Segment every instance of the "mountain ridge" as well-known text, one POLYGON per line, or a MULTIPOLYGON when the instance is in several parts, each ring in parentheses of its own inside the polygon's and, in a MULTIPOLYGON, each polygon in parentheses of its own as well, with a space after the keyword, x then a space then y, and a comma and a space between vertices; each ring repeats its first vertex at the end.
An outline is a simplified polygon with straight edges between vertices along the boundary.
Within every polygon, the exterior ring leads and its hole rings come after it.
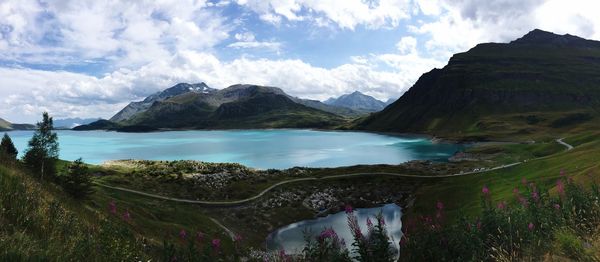
MULTIPOLYGON (((119 121, 109 121, 105 120, 75 128, 75 130, 84 130, 103 129, 122 130, 126 128, 130 130, 143 130, 150 131, 158 129, 221 129, 244 128, 329 128, 340 124, 345 121, 342 116, 307 106, 303 104, 304 100, 290 96, 281 89, 274 87, 245 84, 237 84, 220 90, 208 88, 205 84, 202 93, 191 90, 169 88, 158 95, 142 101, 146 107, 136 112, 131 111, 129 117, 119 121), (167 95, 162 95, 166 90, 174 91, 167 95)), ((124 110, 130 110, 132 106, 128 106, 117 114, 115 119, 125 116, 124 110)), ((179 84, 175 86, 189 87, 188 84, 179 84)))
POLYGON ((153 103, 165 100, 178 95, 190 92, 201 93, 211 93, 216 91, 216 89, 210 88, 203 82, 194 84, 180 83, 173 86, 162 91, 157 92, 145 98, 144 100, 130 103, 124 108, 117 113, 112 117, 109 120, 113 122, 118 122, 126 120, 132 116, 136 114, 144 111, 151 107, 153 103))
POLYGON ((425 133, 437 135, 498 132, 503 131, 507 135, 531 132, 552 125, 548 122, 557 121, 561 118, 569 118, 571 114, 590 114, 580 119, 589 119, 596 115, 600 106, 600 42, 567 35, 562 36, 540 30, 535 30, 510 43, 486 43, 477 45, 466 52, 453 55, 446 66, 440 69, 434 69, 422 75, 410 89, 400 98, 382 111, 365 118, 353 128, 380 131, 425 133), (532 125, 526 121, 527 117, 545 120, 532 125))
POLYGON ((354 92, 347 94, 342 95, 337 98, 330 98, 324 101, 325 104, 341 107, 343 107, 358 111, 365 112, 374 112, 382 110, 386 106, 386 102, 381 101, 371 96, 364 94, 359 91, 354 91, 354 92))

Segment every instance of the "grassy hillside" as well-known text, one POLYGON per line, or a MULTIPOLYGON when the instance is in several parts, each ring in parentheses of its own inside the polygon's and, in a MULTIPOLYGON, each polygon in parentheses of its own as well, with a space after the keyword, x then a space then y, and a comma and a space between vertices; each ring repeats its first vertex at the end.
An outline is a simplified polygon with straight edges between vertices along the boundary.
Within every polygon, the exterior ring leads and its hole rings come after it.
POLYGON ((167 253, 163 244, 165 240, 178 245, 182 244, 179 234, 184 229, 192 239, 197 232, 202 232, 207 242, 213 239, 222 239, 223 250, 231 250, 231 239, 202 212, 192 206, 153 200, 114 191, 106 191, 100 188, 86 200, 80 201, 72 199, 57 186, 47 182, 41 183, 31 177, 17 165, 8 166, 4 164, 0 166, 0 223, 0 261, 7 261, 127 261, 152 259, 157 260, 167 253), (115 214, 109 207, 111 202, 115 204, 115 214))
MULTIPOLYGON (((410 214, 414 215, 430 213, 435 210, 435 204, 439 199, 446 203, 449 217, 457 219, 465 215, 475 215, 481 211, 480 205, 483 185, 490 189, 493 202, 513 199, 513 190, 515 186, 521 184, 523 180, 534 182, 541 187, 550 189, 556 186, 556 180, 563 174, 583 184, 589 184, 592 180, 600 183, 600 132, 589 132, 578 135, 568 136, 564 140, 576 146, 572 151, 565 151, 564 147, 559 152, 536 159, 533 155, 524 159, 532 159, 520 165, 501 170, 484 173, 477 175, 441 179, 431 184, 422 187, 417 190, 417 201, 415 207, 410 210, 410 214)), ((514 152, 516 156, 531 152, 529 150, 521 153, 514 152)))

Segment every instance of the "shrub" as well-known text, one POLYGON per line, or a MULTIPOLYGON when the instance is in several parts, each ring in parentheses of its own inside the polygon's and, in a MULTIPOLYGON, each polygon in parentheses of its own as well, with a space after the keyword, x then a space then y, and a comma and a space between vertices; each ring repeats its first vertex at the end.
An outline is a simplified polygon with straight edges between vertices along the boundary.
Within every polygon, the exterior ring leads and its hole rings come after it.
POLYGON ((567 229, 559 230, 555 233, 555 239, 559 250, 561 254, 569 258, 579 261, 593 261, 590 255, 585 250, 583 241, 575 234, 567 229))
POLYGON ((60 176, 60 181, 62 186, 66 192, 75 198, 84 198, 90 194, 93 193, 91 177, 89 175, 87 166, 83 163, 81 158, 80 158, 67 166, 67 170, 62 174, 60 176))

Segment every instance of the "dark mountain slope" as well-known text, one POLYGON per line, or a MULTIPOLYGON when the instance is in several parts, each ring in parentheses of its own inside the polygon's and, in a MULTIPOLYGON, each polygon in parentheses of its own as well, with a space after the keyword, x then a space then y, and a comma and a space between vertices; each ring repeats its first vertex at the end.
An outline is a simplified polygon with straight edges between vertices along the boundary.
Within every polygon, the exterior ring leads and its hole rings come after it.
MULTIPOLYGON (((490 43, 478 45, 467 52, 454 55, 443 69, 435 69, 421 76, 415 84, 399 99, 384 110, 361 121, 356 127, 361 129, 403 132, 424 132, 434 134, 462 133, 483 131, 491 125, 488 120, 501 115, 512 115, 517 118, 522 115, 522 122, 532 128, 542 125, 550 125, 549 121, 554 121, 572 114, 589 114, 588 121, 596 115, 600 106, 600 42, 587 40, 569 35, 559 35, 539 30, 534 30, 523 37, 508 44, 490 43), (535 118, 547 118, 534 124, 526 121, 526 117, 535 118)), ((509 125, 515 123, 503 123, 509 125)))

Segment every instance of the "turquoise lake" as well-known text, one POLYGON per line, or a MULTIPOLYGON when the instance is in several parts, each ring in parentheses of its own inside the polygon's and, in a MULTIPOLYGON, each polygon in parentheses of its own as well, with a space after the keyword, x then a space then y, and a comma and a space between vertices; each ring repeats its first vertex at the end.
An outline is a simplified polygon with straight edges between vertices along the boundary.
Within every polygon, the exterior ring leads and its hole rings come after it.
MULTIPOLYGON (((286 129, 282 130, 237 130, 215 131, 175 131, 144 133, 125 133, 101 131, 57 131, 60 145, 60 159, 74 160, 80 157, 87 163, 98 164, 108 160, 133 159, 160 160, 196 160, 210 162, 235 162, 251 167, 264 169, 271 168, 283 169, 296 166, 313 167, 332 167, 362 164, 397 164, 411 160, 431 159, 444 161, 463 146, 453 144, 433 143, 427 138, 404 137, 362 132, 345 132, 286 129)), ((13 131, 9 133, 21 155, 32 135, 32 131, 13 131)))

